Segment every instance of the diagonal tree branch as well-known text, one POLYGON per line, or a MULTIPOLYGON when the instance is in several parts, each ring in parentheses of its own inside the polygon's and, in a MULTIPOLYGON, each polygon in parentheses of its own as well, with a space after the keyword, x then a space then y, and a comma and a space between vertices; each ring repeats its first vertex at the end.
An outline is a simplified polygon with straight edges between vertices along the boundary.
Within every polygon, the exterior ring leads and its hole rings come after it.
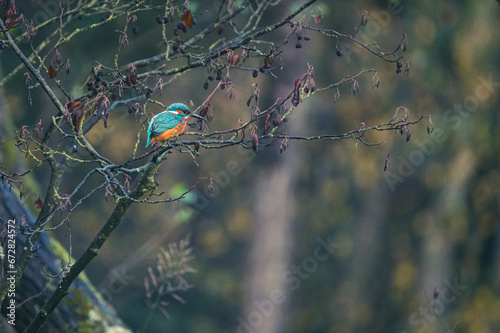
POLYGON ((41 74, 30 62, 19 48, 7 30, 2 19, 0 17, 0 28, 4 30, 3 32, 6 38, 9 45, 14 51, 24 64, 37 79, 40 83, 43 89, 47 95, 57 108, 59 112, 64 113, 64 107, 57 97, 53 92, 41 74))
MULTIPOLYGON (((119 199, 117 205, 106 223, 86 250, 69 270, 62 278, 55 291, 42 308, 24 332, 27 333, 39 332, 42 328, 48 317, 55 309, 64 297, 68 294, 71 284, 99 252, 101 248, 110 235, 121 223, 124 215, 133 203, 133 200, 127 199, 119 199)), ((154 176, 159 166, 163 159, 162 156, 157 155, 149 164, 136 187, 130 194, 130 198, 137 199, 155 188, 154 176)))

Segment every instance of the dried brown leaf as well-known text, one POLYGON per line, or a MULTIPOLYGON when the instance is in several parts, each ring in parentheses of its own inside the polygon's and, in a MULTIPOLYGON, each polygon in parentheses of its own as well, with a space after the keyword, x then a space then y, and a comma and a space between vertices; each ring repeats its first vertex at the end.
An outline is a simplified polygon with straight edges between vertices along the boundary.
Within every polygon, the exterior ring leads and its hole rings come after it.
POLYGON ((81 105, 81 101, 69 101, 66 105, 67 110, 70 112, 77 107, 81 105))
POLYGON ((40 209, 42 208, 43 204, 43 202, 40 197, 38 197, 35 202, 35 208, 40 209))
POLYGON ((183 21, 186 26, 186 27, 190 28, 193 24, 194 23, 194 19, 192 15, 190 10, 189 9, 184 13, 183 17, 183 21))
POLYGON ((270 68, 271 66, 271 61, 269 57, 267 56, 265 56, 264 59, 264 68, 270 68))
POLYGON ((57 76, 57 72, 54 68, 52 64, 49 64, 48 72, 47 72, 49 77, 51 78, 55 78, 57 76))

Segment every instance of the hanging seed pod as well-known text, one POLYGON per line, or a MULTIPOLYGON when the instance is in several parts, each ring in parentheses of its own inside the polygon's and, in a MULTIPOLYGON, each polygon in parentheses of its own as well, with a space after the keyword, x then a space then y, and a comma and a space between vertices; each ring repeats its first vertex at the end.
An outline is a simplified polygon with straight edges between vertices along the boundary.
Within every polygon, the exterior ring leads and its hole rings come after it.
POLYGON ((270 121, 271 115, 272 114, 268 114, 266 117, 265 122, 264 133, 263 133, 264 135, 268 133, 270 129, 271 125, 270 121))
POLYGON ((362 26, 366 26, 366 25, 368 21, 369 12, 365 10, 361 10, 360 8, 361 20, 360 25, 362 26))
POLYGON ((380 83, 380 78, 377 71, 374 75, 371 82, 372 86, 372 89, 377 88, 379 87, 380 83))
POLYGON ((43 204, 43 202, 40 197, 38 197, 35 202, 35 208, 40 209, 42 208, 43 204))
POLYGON ((239 57, 237 54, 235 55, 231 58, 231 65, 235 66, 238 63, 239 57))
POLYGON ((387 158, 386 156, 384 167, 384 171, 386 171, 388 169, 390 161, 390 155, 388 152, 387 158))
POLYGON ((258 153, 258 147, 259 143, 258 136, 255 132, 252 137, 252 150, 256 153, 258 153))
POLYGON ((403 33, 403 38, 401 42, 401 47, 403 52, 405 52, 407 47, 408 41, 408 37, 406 33, 403 33))
POLYGON ((436 287, 434 287, 433 294, 433 298, 436 299, 439 297, 440 293, 438 288, 436 287))

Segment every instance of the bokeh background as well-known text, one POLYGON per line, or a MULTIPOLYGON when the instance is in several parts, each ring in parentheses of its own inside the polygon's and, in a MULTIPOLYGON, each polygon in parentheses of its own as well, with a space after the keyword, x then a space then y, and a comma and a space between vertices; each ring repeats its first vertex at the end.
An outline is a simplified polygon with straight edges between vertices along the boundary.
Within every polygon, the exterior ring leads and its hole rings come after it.
MULTIPOLYGON (((236 97, 231 101, 223 90, 215 94, 211 130, 233 128, 237 118, 248 119, 251 110, 246 106, 251 84, 257 82, 261 90, 261 109, 292 92, 294 80, 307 70, 307 62, 315 67, 317 87, 322 87, 367 68, 377 68, 381 81, 380 88, 371 89, 371 74, 361 77, 359 95, 350 95, 350 83, 340 87, 341 98, 334 103, 334 91, 317 94, 301 103, 281 129, 292 135, 340 133, 357 128, 362 121, 371 126, 391 120, 398 106, 408 107, 412 121, 431 113, 434 131, 428 135, 426 120, 411 129, 411 141, 395 132, 367 133, 366 142, 383 144, 369 147, 351 140, 306 142, 292 141, 281 155, 279 145, 261 149, 258 154, 238 148, 202 151, 196 161, 188 154, 173 153, 157 172, 161 190, 176 196, 202 176, 214 178, 214 194, 209 191, 207 182, 201 182, 191 197, 181 203, 134 207, 85 272, 133 331, 140 330, 151 309, 146 306, 144 282, 148 267, 155 267, 157 251, 190 236, 194 258, 190 263, 198 272, 184 276, 193 288, 181 294, 186 304, 174 301, 167 306, 169 318, 156 309, 148 332, 402 332, 500 332, 500 173, 499 98, 500 82, 499 3, 494 1, 318 1, 324 17, 319 26, 350 34, 359 21, 359 8, 369 10, 369 24, 359 32, 362 42, 377 41, 382 50, 394 50, 406 32, 409 42, 404 57, 411 63, 409 75, 397 74, 395 66, 342 39, 343 57, 336 56, 336 40, 307 30, 310 39, 298 50, 292 41, 283 48, 283 70, 275 70, 277 79, 260 74, 256 79, 247 71, 230 70, 236 97), (388 171, 383 171, 387 153, 391 157, 388 171)), ((33 162, 24 160, 15 147, 15 130, 40 118, 48 123, 53 106, 38 88, 32 91, 33 105, 29 106, 22 72, 3 87, 2 125, 1 164, 10 172, 26 169, 33 162)), ((84 84, 94 58, 111 67, 123 21, 78 35, 74 42, 59 51, 71 60, 71 74, 60 81, 74 94, 84 84)), ((86 136, 99 152, 117 162, 129 159, 140 127, 126 106, 113 111, 106 130, 101 123, 86 136)), ((100 191, 71 218, 73 257, 84 250, 115 207, 100 191)), ((152 13, 146 13, 128 27, 130 46, 120 54, 120 63, 161 52, 161 33, 152 13)), ((208 75, 204 68, 189 72, 164 89, 160 100, 166 104, 192 100, 196 108, 216 85, 209 81, 209 90, 202 89, 208 75)), ((217 6, 191 0, 191 8, 198 22, 185 36, 195 34, 209 22, 217 6)), ((297 1, 281 1, 262 18, 261 25, 269 24, 287 15, 302 3, 297 1)), ((46 166, 38 169, 25 185, 34 193, 43 193, 48 183, 46 166)), ((50 2, 30 1, 24 15, 35 17, 53 12, 50 2)), ((20 63, 11 52, 0 53, 2 77, 20 63)), ((67 174, 67 192, 78 183, 87 169, 73 168, 67 174)), ((52 233, 64 245, 68 247, 67 228, 52 233)), ((287 27, 265 38, 280 41, 290 31, 287 27)), ((159 113, 161 108, 148 105, 148 112, 159 113)), ((221 37, 232 32, 228 25, 221 37)), ((244 24, 245 14, 235 24, 244 24)))

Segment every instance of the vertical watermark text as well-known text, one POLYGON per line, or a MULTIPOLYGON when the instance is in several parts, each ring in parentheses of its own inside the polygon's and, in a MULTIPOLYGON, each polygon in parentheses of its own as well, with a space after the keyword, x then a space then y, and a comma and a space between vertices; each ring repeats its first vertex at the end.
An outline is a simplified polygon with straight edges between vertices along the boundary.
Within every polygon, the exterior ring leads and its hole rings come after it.
POLYGON ((7 279, 9 286, 7 294, 9 301, 7 307, 7 316, 9 324, 15 326, 16 314, 16 277, 17 273, 16 268, 16 259, 15 255, 16 243, 16 220, 8 220, 7 229, 7 266, 8 268, 6 281, 7 279))

